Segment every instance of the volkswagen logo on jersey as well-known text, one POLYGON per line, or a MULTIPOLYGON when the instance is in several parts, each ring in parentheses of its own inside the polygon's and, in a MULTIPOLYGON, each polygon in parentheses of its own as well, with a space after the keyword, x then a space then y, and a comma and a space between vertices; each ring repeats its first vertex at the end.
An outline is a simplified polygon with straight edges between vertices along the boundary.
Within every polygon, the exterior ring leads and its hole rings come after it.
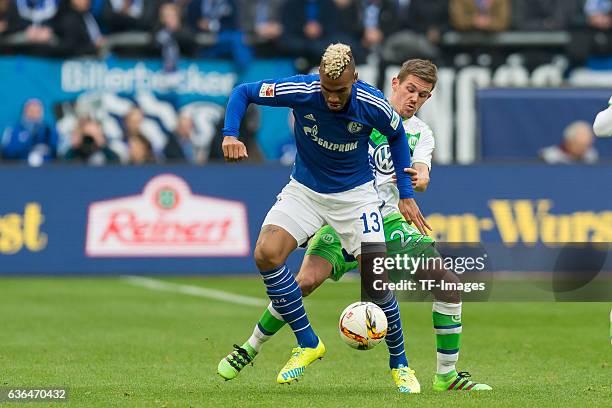
POLYGON ((363 125, 361 123, 352 121, 348 123, 347 128, 350 133, 357 133, 363 129, 363 125))
POLYGON ((391 175, 394 171, 394 166, 391 157, 390 146, 386 143, 384 143, 378 146, 377 146, 373 153, 373 157, 375 166, 377 171, 385 175, 391 175))

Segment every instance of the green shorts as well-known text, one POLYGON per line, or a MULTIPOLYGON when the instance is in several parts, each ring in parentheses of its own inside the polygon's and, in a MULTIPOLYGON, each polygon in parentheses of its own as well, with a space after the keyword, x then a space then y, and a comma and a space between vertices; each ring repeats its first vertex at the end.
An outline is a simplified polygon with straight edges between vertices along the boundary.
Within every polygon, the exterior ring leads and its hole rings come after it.
MULTIPOLYGON (((384 229, 388 255, 405 254, 416 257, 422 254, 426 256, 434 256, 437 252, 433 246, 435 242, 431 237, 422 235, 415 227, 405 221, 402 215, 396 212, 384 218, 384 229)), ((329 261, 333 268, 331 278, 337 281, 347 272, 358 268, 358 261, 343 249, 339 238, 335 231, 329 226, 324 226, 310 239, 307 250, 305 255, 317 255, 329 261)))

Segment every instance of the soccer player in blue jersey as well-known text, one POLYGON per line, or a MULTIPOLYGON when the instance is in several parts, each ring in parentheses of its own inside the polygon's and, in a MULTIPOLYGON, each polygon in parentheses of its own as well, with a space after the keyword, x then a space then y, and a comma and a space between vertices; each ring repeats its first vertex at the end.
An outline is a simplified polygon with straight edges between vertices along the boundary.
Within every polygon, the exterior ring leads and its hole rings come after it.
MULTIPOLYGON (((241 85, 235 88, 229 99, 225 121, 223 147, 224 157, 229 161, 244 160, 248 155, 245 145, 237 139, 240 122, 249 103, 293 108, 297 150, 296 160, 290 181, 283 189, 264 220, 254 253, 256 264, 262 276, 274 309, 292 329, 297 339, 298 347, 294 348, 290 359, 277 376, 277 383, 290 383, 301 378, 307 366, 324 355, 326 348, 311 326, 303 306, 301 290, 285 263, 289 254, 326 224, 332 227, 347 251, 360 260, 362 243, 383 243, 385 239, 380 210, 381 201, 375 188, 373 172, 369 164, 368 148, 371 131, 375 128, 387 136, 396 170, 410 167, 410 155, 407 141, 400 117, 391 107, 379 90, 359 80, 350 48, 342 43, 328 46, 322 58, 318 75, 302 75, 241 85)), ((400 198, 398 207, 403 216, 424 234, 430 229, 414 199, 410 175, 401 171, 396 174, 400 198)), ((390 291, 387 296, 378 302, 388 316, 396 316, 400 311, 393 295, 390 291)), ((241 366, 251 360, 245 350, 238 350, 223 360, 231 366, 241 366)))

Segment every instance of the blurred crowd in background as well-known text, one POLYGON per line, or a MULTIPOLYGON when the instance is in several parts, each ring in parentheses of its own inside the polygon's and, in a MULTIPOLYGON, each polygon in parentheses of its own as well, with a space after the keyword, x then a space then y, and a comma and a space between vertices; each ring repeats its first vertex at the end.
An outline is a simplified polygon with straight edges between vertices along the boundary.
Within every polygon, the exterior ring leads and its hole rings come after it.
MULTIPOLYGON (((180 55, 195 57, 228 57, 242 65, 247 64, 254 55, 260 58, 285 56, 300 58, 305 67, 317 63, 322 51, 329 43, 341 41, 351 45, 358 63, 363 63, 370 52, 378 52, 384 60, 403 59, 405 55, 426 57, 441 65, 454 63, 452 54, 442 53, 444 34, 450 31, 487 33, 569 31, 572 37, 565 48, 573 63, 581 64, 591 55, 611 55, 612 0, 173 0, 0 0, 0 34, 4 39, 1 52, 8 55, 15 52, 58 57, 96 55, 106 50, 113 35, 132 32, 148 33, 150 42, 133 47, 114 46, 113 52, 132 56, 161 55, 171 70, 180 55)), ((123 37, 123 44, 129 44, 129 38, 123 37)), ((476 46, 475 53, 483 51, 476 46)))
MULTIPOLYGON (((181 58, 215 59, 220 58, 234 61, 239 72, 255 58, 293 58, 298 71, 305 72, 316 66, 324 49, 332 42, 344 42, 351 46, 358 64, 375 61, 379 74, 377 85, 381 87, 386 66, 396 65, 408 58, 427 58, 442 66, 457 67, 476 64, 494 67, 503 64, 509 54, 521 50, 525 66, 536 66, 557 53, 568 58, 568 68, 593 63, 612 67, 612 0, 174 0, 0 0, 0 55, 30 55, 54 58, 103 57, 110 55, 133 58, 162 58, 164 71, 173 72, 181 58), (492 35, 497 33, 527 33, 522 40, 539 46, 524 48, 520 41, 492 42, 492 35), (561 37, 543 37, 553 33, 561 33, 561 37)), ((43 105, 35 98, 24 104, 22 117, 2 134, 2 160, 26 160, 34 165, 59 158, 69 161, 83 161, 94 164, 121 162, 126 163, 184 162, 201 163, 216 159, 214 145, 205 151, 193 144, 193 123, 190 117, 181 115, 165 147, 156 149, 142 127, 143 113, 135 108, 121 119, 124 146, 109 148, 100 125, 95 119, 84 117, 79 120, 67 142, 62 143, 55 129, 45 123, 43 105)), ((256 128, 257 111, 253 120, 256 128)))
MULTIPOLYGON (((24 104, 22 116, 15 125, 4 129, 0 145, 2 162, 23 162, 33 166, 39 166, 46 162, 51 162, 59 160, 70 163, 80 163, 92 165, 119 164, 132 164, 136 165, 162 163, 177 163, 204 164, 211 161, 222 161, 221 139, 222 116, 214 123, 215 127, 211 140, 202 140, 202 135, 197 132, 192 115, 184 113, 178 115, 174 129, 167 133, 161 129, 156 119, 147 118, 140 107, 134 106, 128 109, 126 114, 118 119, 121 126, 119 137, 108 138, 104 133, 102 120, 96 117, 94 112, 80 116, 64 135, 46 120, 42 102, 37 99, 30 99, 24 104)), ((264 159, 255 138, 259 125, 259 113, 255 106, 251 104, 241 126, 241 139, 247 146, 249 153, 249 161, 261 163, 264 159)), ((292 164, 293 156, 289 158, 287 164, 292 164)))

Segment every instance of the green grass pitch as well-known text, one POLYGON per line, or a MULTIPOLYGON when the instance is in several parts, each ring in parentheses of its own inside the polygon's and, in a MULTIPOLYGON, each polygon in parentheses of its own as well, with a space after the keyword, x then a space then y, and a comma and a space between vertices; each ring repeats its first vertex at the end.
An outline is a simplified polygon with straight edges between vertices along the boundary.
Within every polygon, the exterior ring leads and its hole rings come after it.
MULTIPOLYGON (((464 305, 464 332, 458 369, 470 371, 476 381, 489 383, 495 390, 488 393, 434 393, 430 387, 435 365, 435 341, 431 325, 431 305, 427 303, 405 303, 401 306, 409 360, 422 384, 421 395, 400 395, 395 390, 388 370, 385 344, 370 351, 356 351, 344 345, 337 334, 337 320, 342 308, 358 299, 358 282, 327 283, 304 302, 314 328, 327 344, 327 356, 307 369, 303 380, 289 387, 275 384, 276 372, 287 360, 294 342, 293 335, 286 329, 264 346, 253 367, 247 367, 237 380, 225 382, 216 374, 217 363, 236 343, 241 344, 248 336, 262 309, 178 293, 162 292, 132 285, 120 278, 2 278, 0 284, 0 387, 69 387, 69 404, 52 403, 4 404, 8 406, 147 407, 249 407, 325 407, 436 406, 598 407, 612 405, 612 348, 608 339, 610 303, 470 303, 464 305)), ((215 289, 265 299, 263 283, 257 278, 166 279, 166 281, 215 289)))

